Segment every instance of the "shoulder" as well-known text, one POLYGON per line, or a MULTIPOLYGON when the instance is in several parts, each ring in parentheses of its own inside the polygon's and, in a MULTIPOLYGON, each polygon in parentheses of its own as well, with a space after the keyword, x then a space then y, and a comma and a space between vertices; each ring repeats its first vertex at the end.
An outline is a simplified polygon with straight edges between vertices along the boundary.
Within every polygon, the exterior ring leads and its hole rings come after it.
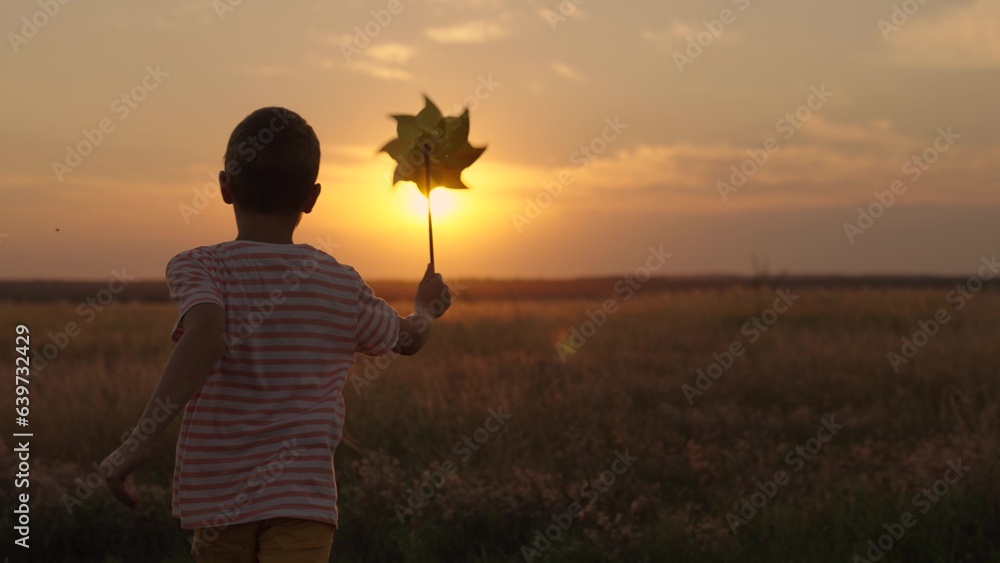
POLYGON ((366 284, 356 269, 349 265, 340 262, 325 251, 309 246, 317 268, 331 276, 343 282, 346 282, 359 289, 366 284))
POLYGON ((178 268, 194 265, 203 266, 208 262, 213 261, 217 255, 219 244, 214 245, 200 246, 177 253, 167 262, 166 270, 168 274, 178 268))

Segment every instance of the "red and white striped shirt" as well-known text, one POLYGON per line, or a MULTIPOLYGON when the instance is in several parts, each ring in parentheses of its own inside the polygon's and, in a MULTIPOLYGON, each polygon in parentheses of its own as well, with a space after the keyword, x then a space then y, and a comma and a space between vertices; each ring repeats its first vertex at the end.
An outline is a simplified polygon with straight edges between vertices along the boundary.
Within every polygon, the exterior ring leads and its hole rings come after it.
POLYGON ((333 463, 334 452, 341 439, 345 412, 342 390, 356 354, 385 355, 396 345, 400 317, 386 302, 377 298, 355 270, 307 244, 280 244, 238 240, 189 250, 171 258, 166 270, 171 297, 178 302, 179 316, 171 337, 175 343, 184 331, 180 319, 196 303, 215 303, 225 311, 227 319, 226 352, 185 407, 177 448, 173 482, 173 514, 185 529, 241 523, 277 517, 292 517, 338 524, 337 493, 333 463))

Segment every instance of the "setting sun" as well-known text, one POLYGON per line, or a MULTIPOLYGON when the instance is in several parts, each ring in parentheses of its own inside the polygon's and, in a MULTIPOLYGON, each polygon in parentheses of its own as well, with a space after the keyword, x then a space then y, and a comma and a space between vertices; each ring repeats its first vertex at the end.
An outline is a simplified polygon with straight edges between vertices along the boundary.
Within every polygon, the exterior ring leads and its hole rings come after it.
MULTIPOLYGON (((457 197, 453 190, 443 189, 435 189, 431 191, 430 203, 434 219, 450 216, 457 206, 457 197)), ((415 214, 421 217, 426 217, 428 204, 426 199, 417 189, 407 189, 405 190, 408 207, 415 214)))

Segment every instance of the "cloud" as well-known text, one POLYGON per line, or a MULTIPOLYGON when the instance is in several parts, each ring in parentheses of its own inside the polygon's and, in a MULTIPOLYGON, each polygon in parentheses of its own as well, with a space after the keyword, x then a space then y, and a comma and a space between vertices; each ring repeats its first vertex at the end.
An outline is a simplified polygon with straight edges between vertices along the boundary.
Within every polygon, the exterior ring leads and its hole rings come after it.
POLYGON ((585 78, 582 74, 572 67, 564 63, 553 61, 551 68, 557 74, 567 79, 578 82, 585 82, 585 78))
POLYGON ((435 42, 446 44, 480 44, 503 39, 510 34, 509 30, 503 25, 495 21, 481 20, 476 20, 465 23, 446 27, 430 28, 425 30, 425 34, 435 42))
MULTIPOLYGON (((349 52, 353 55, 349 61, 342 56, 344 43, 353 47, 351 34, 335 35, 313 33, 310 40, 324 49, 322 54, 312 51, 305 52, 305 63, 327 70, 336 69, 344 69, 384 80, 394 80, 405 81, 413 79, 413 74, 404 67, 418 54, 416 48, 400 43, 376 43, 364 49, 355 48, 349 52), (335 50, 337 54, 325 51, 328 49, 335 50)), ((291 65, 255 64, 237 64, 229 70, 235 74, 266 77, 295 75, 295 70, 291 65)))
POLYGON ((697 32, 695 28, 676 19, 673 19, 670 26, 663 30, 655 32, 648 29, 643 29, 640 34, 643 39, 650 43, 657 44, 670 43, 683 40, 697 32))
MULTIPOLYGON (((202 26, 210 25, 220 21, 221 15, 217 14, 213 3, 194 0, 188 0, 181 2, 173 2, 167 9, 167 15, 152 14, 154 28, 174 31, 184 29, 193 23, 202 26)), ((116 16, 117 21, 121 21, 121 16, 116 16)))
POLYGON ((549 8, 545 6, 539 6, 536 12, 538 16, 555 29, 557 25, 567 18, 573 18, 579 20, 586 17, 582 9, 578 6, 569 2, 560 5, 559 9, 555 10, 549 8))
POLYGON ((414 75, 404 67, 418 54, 416 48, 402 43, 391 42, 387 43, 375 43, 363 49, 353 46, 351 35, 331 35, 312 33, 311 40, 325 50, 330 49, 336 51, 335 55, 330 52, 320 54, 310 51, 305 54, 306 62, 326 70, 343 69, 384 80, 399 81, 410 81, 414 75), (351 57, 345 57, 345 45, 351 57))
MULTIPOLYGON (((907 203, 1000 204, 1000 195, 990 188, 997 181, 993 163, 1000 157, 1000 144, 984 147, 964 145, 961 138, 915 181, 903 169, 904 164, 933 144, 936 133, 911 137, 898 132, 888 120, 875 120, 865 123, 838 123, 816 115, 790 140, 779 139, 779 149, 768 158, 730 200, 753 208, 832 205, 849 207, 872 197, 873 190, 885 191, 893 180, 902 180, 910 189, 901 196, 907 203)), ((554 181, 564 172, 571 172, 572 181, 565 188, 586 199, 634 208, 640 200, 646 205, 683 205, 685 209, 716 209, 722 202, 717 182, 730 182, 733 166, 739 167, 750 158, 749 151, 762 148, 765 134, 757 145, 741 146, 726 142, 704 143, 681 141, 657 144, 643 143, 619 149, 613 144, 582 168, 578 154, 561 167, 539 166, 523 173, 528 187, 554 181)), ((522 197, 538 191, 536 186, 517 196, 522 197)))
POLYGON ((406 64, 415 54, 416 50, 412 47, 399 43, 385 43, 374 45, 368 48, 363 54, 368 57, 382 63, 401 65, 406 64))
POLYGON ((230 73, 262 77, 267 77, 290 76, 294 73, 291 66, 284 66, 261 64, 240 64, 230 68, 230 73))
MULTIPOLYGON (((697 36, 700 32, 711 33, 700 23, 687 23, 678 19, 674 18, 668 27, 660 31, 652 31, 648 29, 644 29, 640 32, 640 36, 649 43, 671 49, 675 49, 685 45, 689 39, 697 36)), ((744 38, 739 32, 724 28, 718 37, 713 37, 713 43, 717 42, 721 44, 737 44, 742 43, 744 38)))
POLYGON ((992 68, 1000 66, 1000 3, 995 0, 976 0, 962 6, 950 6, 934 14, 914 13, 903 23, 898 16, 893 20, 888 13, 878 24, 887 42, 890 51, 879 60, 893 64, 922 67, 967 69, 972 68, 992 68))
POLYGON ((388 80, 408 81, 412 79, 412 73, 403 69, 366 60, 362 60, 355 63, 351 63, 348 68, 373 77, 388 80))
POLYGON ((433 0, 439 4, 444 4, 454 9, 463 10, 498 10, 506 7, 506 0, 433 0))
POLYGON ((918 150, 926 142, 904 135, 893 129, 893 122, 888 119, 874 119, 864 123, 842 123, 832 121, 822 115, 816 114, 796 134, 803 140, 814 143, 824 143, 829 146, 846 150, 862 150, 869 154, 897 154, 902 150, 918 150))

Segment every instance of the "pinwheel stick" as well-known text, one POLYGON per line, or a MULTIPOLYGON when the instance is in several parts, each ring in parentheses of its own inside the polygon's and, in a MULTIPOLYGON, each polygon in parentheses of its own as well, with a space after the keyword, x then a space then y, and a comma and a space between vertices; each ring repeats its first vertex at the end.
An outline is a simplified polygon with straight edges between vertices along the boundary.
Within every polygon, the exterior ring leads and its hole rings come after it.
POLYGON ((469 121, 469 108, 465 109, 461 115, 451 117, 442 115, 438 107, 425 95, 425 107, 415 115, 391 115, 396 120, 397 136, 378 151, 388 153, 396 162, 392 185, 402 182, 413 182, 428 199, 428 225, 430 265, 434 265, 434 256, 431 193, 433 188, 468 189, 461 178, 461 172, 479 158, 486 147, 473 147, 468 143, 469 121), (421 186, 420 171, 417 166, 420 153, 424 159, 423 182, 421 186), (435 167, 432 175, 431 166, 432 157, 435 167))
POLYGON ((423 147, 425 174, 425 186, 427 191, 428 209, 428 227, 429 239, 430 263, 433 269, 434 263, 433 230, 432 225, 431 203, 430 199, 431 195, 430 176, 430 147, 429 143, 425 143, 423 147))

